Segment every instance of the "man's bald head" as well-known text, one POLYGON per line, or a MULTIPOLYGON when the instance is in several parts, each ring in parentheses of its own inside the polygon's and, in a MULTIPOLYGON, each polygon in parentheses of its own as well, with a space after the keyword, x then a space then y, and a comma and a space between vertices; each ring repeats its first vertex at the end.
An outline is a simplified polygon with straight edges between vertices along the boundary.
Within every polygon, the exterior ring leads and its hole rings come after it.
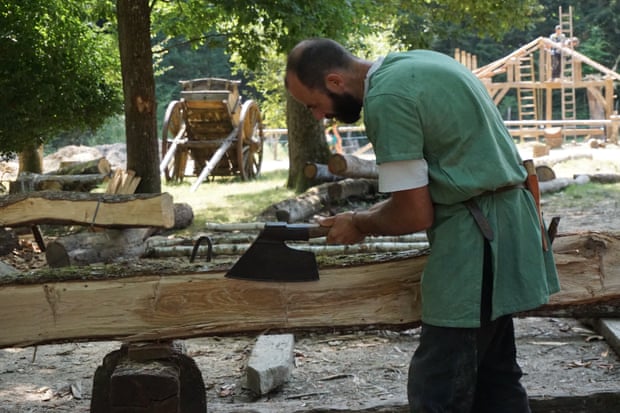
MULTIPOLYGON (((350 69, 355 59, 353 55, 340 44, 330 39, 320 38, 314 38, 302 41, 295 46, 288 55, 286 70, 286 74, 291 73, 295 74, 302 84, 311 89, 325 91, 325 76, 330 72, 336 70, 346 71, 350 69)), ((287 82, 285 77, 285 84, 288 88, 287 82)))

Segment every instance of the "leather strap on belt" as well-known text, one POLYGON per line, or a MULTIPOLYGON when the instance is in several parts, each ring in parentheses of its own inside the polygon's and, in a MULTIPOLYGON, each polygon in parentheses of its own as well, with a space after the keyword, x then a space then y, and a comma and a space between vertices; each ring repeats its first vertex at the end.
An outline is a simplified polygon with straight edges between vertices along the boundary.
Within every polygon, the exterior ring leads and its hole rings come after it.
MULTIPOLYGON (((484 237, 489 241, 494 240, 494 234, 490 224, 474 198, 471 198, 463 202, 468 209, 475 221, 484 237)), ((522 182, 517 184, 501 187, 493 191, 486 191, 479 195, 480 196, 496 194, 510 190, 520 188, 524 188, 526 187, 522 182)))
POLYGON ((471 199, 464 201, 465 206, 466 206, 474 219, 484 237, 489 241, 492 241, 494 237, 493 231, 487 219, 474 199, 471 199))

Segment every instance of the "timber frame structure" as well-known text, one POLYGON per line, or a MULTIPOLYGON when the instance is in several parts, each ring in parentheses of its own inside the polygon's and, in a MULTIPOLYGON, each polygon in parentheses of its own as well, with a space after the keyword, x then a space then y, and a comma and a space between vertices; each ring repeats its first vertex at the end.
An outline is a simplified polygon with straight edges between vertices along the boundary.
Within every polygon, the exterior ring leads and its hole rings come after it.
POLYGON ((550 134, 550 129, 555 129, 562 134, 564 138, 572 136, 603 136, 609 142, 617 143, 620 117, 614 107, 614 81, 620 81, 620 74, 602 65, 573 49, 578 40, 572 36, 572 10, 565 15, 560 8, 560 23, 564 32, 568 34, 565 43, 556 43, 545 37, 539 37, 504 57, 496 61, 481 67, 476 67, 476 59, 457 49, 454 57, 470 68, 483 82, 497 106, 510 91, 515 91, 518 107, 518 120, 505 121, 512 135, 520 141, 527 138, 538 138, 550 134), (576 89, 585 89, 588 96, 590 119, 576 119, 576 104, 575 93, 576 89), (559 78, 552 78, 552 49, 561 51, 561 74, 559 78), (561 101, 561 119, 553 119, 553 103, 559 94, 561 101), (583 75, 583 63, 596 70, 596 74, 583 75))

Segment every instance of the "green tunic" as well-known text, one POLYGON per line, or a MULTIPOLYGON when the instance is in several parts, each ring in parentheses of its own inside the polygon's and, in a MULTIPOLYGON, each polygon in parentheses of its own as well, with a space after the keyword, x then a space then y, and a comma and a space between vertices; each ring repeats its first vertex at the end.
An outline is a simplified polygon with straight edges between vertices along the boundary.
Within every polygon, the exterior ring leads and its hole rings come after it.
POLYGON ((494 238, 491 242, 493 270, 492 318, 534 308, 547 302, 549 295, 560 290, 552 253, 542 251, 540 228, 532 195, 526 189, 515 189, 487 195, 481 193, 525 181, 526 173, 516 147, 485 87, 470 71, 450 57, 431 51, 418 50, 409 52, 390 54, 370 76, 364 102, 364 120, 368 137, 374 147, 377 163, 425 158, 428 164, 430 193, 435 207, 435 220, 428 232, 431 251, 422 279, 422 320, 428 324, 450 327, 478 327, 480 323, 480 304, 482 277, 484 238, 463 201, 474 197, 493 228, 494 238))

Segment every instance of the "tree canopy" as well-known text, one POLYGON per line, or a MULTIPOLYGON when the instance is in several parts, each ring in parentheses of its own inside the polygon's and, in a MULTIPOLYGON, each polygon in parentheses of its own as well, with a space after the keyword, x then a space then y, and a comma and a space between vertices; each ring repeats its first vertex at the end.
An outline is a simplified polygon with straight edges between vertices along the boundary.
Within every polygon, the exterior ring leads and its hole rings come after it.
POLYGON ((75 128, 97 128, 108 116, 121 111, 120 76, 118 69, 118 56, 114 37, 107 35, 104 27, 100 27, 89 20, 84 2, 69 0, 23 0, 18 2, 1 2, 0 7, 0 117, 0 155, 20 151, 28 145, 42 143, 53 134, 75 128))
MULTIPOLYGON (((370 35, 379 36, 391 49, 430 48, 450 54, 456 46, 477 54, 480 65, 495 60, 537 36, 548 34, 556 23, 559 0, 523 0, 509 3, 490 0, 317 0, 310 2, 303 0, 221 0, 217 1, 195 0, 173 1, 141 0, 148 4, 151 43, 155 60, 154 72, 162 80, 168 66, 182 68, 187 60, 182 57, 192 52, 213 51, 227 62, 205 60, 205 64, 218 69, 206 74, 218 76, 222 67, 230 64, 231 75, 253 86, 253 95, 273 118, 283 119, 287 101, 282 85, 285 53, 301 39, 318 36, 335 38, 361 57, 374 58, 377 53, 368 41, 370 35)), ((58 132, 78 128, 94 128, 108 116, 121 108, 116 1, 106 0, 25 0, 1 3, 0 8, 0 87, 0 153, 19 150, 27 142, 39 143, 58 132)), ((620 53, 620 3, 585 0, 575 5, 575 33, 582 41, 582 47, 607 66, 613 66, 620 53)), ((156 135, 146 139, 140 130, 127 134, 127 140, 135 148, 156 145, 156 135)), ((300 141, 320 141, 321 127, 309 128, 300 141)), ((158 104, 168 103, 171 97, 169 90, 157 88, 158 104)), ((303 114, 304 109, 293 107, 292 111, 303 114)), ((140 153, 129 154, 139 162, 140 153)), ((306 153, 321 154, 321 150, 311 150, 306 153)))

